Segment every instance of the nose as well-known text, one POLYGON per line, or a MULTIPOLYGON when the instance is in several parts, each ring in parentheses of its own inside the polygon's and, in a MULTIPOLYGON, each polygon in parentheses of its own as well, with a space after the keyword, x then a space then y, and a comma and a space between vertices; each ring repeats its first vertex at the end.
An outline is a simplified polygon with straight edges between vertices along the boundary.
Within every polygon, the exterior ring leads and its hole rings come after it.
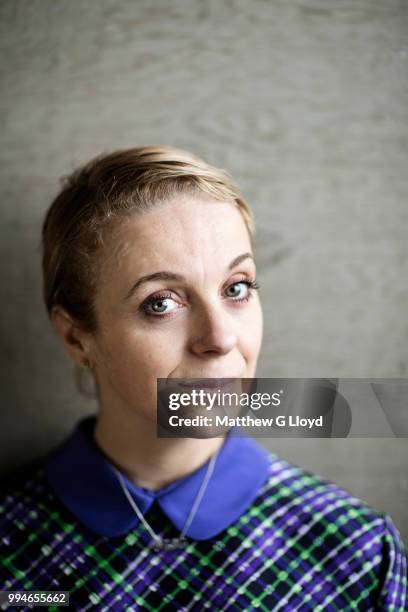
POLYGON ((192 322, 192 331, 190 337, 190 348, 196 355, 205 356, 224 355, 230 352, 236 346, 238 339, 236 327, 236 323, 230 315, 224 311, 222 307, 218 308, 208 305, 201 308, 192 322))

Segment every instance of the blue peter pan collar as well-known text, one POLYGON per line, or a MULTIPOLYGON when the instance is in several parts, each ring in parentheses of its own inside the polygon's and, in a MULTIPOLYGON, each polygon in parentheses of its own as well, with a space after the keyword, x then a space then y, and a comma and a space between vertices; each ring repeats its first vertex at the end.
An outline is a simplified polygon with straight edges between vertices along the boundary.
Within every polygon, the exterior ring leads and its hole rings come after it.
MULTIPOLYGON (((80 421, 65 442, 52 453, 46 465, 46 475, 56 495, 75 516, 92 531, 103 536, 119 536, 135 528, 140 521, 125 496, 109 461, 94 441, 92 436, 96 420, 93 415, 80 421)), ((187 536, 199 540, 211 538, 233 523, 253 502, 267 478, 270 459, 267 451, 251 438, 234 435, 234 427, 228 433, 218 455, 213 473, 194 519, 187 532, 187 536)), ((182 530, 207 469, 207 463, 194 472, 157 491, 153 491, 138 487, 124 477, 127 486, 142 513, 146 513, 155 501, 177 529, 182 530)))

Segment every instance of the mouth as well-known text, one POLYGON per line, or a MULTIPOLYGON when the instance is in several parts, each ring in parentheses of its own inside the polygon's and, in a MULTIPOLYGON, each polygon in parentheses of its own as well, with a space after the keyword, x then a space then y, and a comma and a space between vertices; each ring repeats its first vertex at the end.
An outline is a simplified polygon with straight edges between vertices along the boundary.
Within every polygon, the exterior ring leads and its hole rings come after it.
POLYGON ((179 386, 187 388, 201 387, 202 388, 217 388, 224 387, 230 385, 238 379, 236 378, 205 378, 203 379, 185 379, 189 382, 180 382, 179 386))

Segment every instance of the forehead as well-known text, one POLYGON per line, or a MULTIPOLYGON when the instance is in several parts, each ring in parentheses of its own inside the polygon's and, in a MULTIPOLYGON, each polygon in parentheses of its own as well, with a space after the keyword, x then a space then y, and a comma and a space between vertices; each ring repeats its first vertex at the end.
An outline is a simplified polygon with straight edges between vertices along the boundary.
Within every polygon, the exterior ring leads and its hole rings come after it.
POLYGON ((217 201, 205 196, 180 196, 147 212, 136 213, 120 221, 105 241, 104 258, 106 267, 114 266, 115 271, 131 268, 133 276, 136 272, 147 273, 162 269, 165 262, 166 268, 172 265, 180 269, 192 268, 205 264, 222 266, 244 251, 252 251, 249 234, 241 214, 234 203, 217 201))

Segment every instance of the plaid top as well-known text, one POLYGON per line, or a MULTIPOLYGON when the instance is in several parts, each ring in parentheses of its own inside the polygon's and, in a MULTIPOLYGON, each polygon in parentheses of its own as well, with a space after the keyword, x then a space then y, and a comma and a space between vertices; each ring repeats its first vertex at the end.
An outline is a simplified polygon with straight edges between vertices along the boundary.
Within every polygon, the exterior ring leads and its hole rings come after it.
MULTIPOLYGON (((121 535, 101 535, 79 520, 56 495, 41 464, 8 486, 2 496, 0 507, 0 588, 7 590, 57 590, 70 591, 70 605, 77 610, 112 610, 186 611, 217 610, 308 611, 369 610, 408 611, 407 558, 399 534, 388 515, 380 514, 342 489, 327 481, 268 453, 267 477, 246 509, 218 534, 206 539, 188 538, 189 544, 182 550, 156 552, 152 550, 150 536, 140 522, 121 535)), ((155 499, 144 516, 156 532, 165 537, 177 537, 179 532, 155 499)), ((233 474, 229 486, 234 487, 233 474)))

